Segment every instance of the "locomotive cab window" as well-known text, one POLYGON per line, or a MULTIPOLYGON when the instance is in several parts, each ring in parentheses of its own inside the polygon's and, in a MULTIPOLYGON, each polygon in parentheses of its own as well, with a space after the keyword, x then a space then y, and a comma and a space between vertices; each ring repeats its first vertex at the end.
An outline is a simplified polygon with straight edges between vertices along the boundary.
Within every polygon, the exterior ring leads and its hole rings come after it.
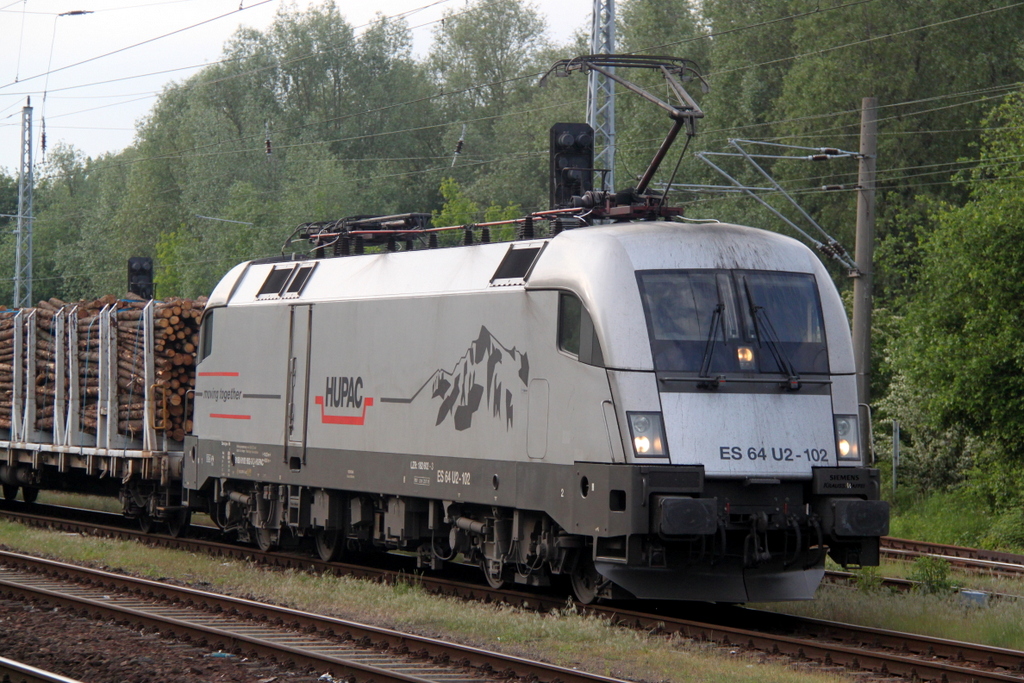
POLYGON ((770 271, 726 270, 674 270, 670 271, 642 271, 637 274, 655 366, 658 371, 695 373, 706 376, 728 373, 753 374, 828 374, 829 368, 826 341, 817 284, 812 274, 770 271))
POLYGON ((212 351, 213 337, 213 327, 214 309, 206 309, 203 315, 200 330, 200 342, 196 362, 197 364, 210 355, 212 351))
POLYGON ((603 366, 603 357, 592 319, 580 300, 573 294, 562 292, 559 296, 558 329, 558 345, 560 349, 575 356, 582 362, 592 365, 603 366))

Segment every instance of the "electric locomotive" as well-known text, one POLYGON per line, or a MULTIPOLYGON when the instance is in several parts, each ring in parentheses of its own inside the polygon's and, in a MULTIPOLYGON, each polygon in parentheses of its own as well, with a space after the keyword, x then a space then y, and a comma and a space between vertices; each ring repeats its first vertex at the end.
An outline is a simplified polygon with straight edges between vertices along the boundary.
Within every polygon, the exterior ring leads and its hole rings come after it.
POLYGON ((220 526, 269 549, 288 537, 312 536, 324 559, 361 546, 413 551, 424 569, 455 559, 480 565, 489 581, 544 585, 557 575, 567 575, 581 601, 619 597, 737 602, 811 598, 822 576, 826 553, 842 564, 877 565, 879 536, 887 532, 888 507, 880 498, 877 471, 866 467, 859 432, 852 345, 843 305, 824 267, 808 248, 785 236, 741 226, 654 221, 579 228, 549 238, 431 250, 241 264, 227 274, 209 299, 201 333, 193 436, 186 439, 182 481, 186 506, 207 510, 220 526))

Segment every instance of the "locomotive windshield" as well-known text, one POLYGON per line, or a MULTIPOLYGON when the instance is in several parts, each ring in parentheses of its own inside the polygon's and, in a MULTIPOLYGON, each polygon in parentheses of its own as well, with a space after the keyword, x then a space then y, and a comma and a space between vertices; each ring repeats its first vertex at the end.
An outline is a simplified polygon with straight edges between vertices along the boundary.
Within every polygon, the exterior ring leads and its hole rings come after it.
POLYGON ((827 374, 829 370, 826 342, 817 285, 812 274, 769 271, 729 270, 661 270, 637 272, 656 371, 696 373, 701 377, 726 373, 827 374))

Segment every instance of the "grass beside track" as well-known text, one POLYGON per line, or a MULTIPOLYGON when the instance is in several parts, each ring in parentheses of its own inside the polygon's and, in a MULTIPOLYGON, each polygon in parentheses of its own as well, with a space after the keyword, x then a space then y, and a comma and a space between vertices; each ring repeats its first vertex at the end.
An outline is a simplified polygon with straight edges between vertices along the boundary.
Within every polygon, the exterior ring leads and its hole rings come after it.
MULTIPOLYGON (((739 665, 734 679, 726 671, 711 673, 712 665, 679 669, 694 677, 680 677, 672 661, 652 660, 653 669, 636 666, 647 658, 648 650, 664 653, 663 639, 644 640, 638 645, 632 632, 612 630, 623 644, 601 650, 605 636, 599 622, 564 613, 530 626, 530 615, 509 615, 499 609, 505 627, 480 629, 478 609, 493 617, 494 608, 480 608, 457 601, 454 610, 450 601, 430 597, 409 586, 390 588, 358 582, 354 590, 341 579, 319 579, 342 582, 339 587, 331 584, 322 590, 339 597, 329 613, 362 621, 448 637, 527 656, 536 656, 569 666, 576 665, 574 655, 603 668, 589 669, 600 673, 633 672, 628 677, 658 680, 742 680, 749 662, 739 665), (569 623, 580 625, 581 631, 561 632, 569 623), (408 604, 434 605, 437 600, 440 606, 409 608, 408 604), (474 640, 475 634, 488 634, 484 640, 474 640), (597 648, 588 643, 596 637, 597 648), (353 598, 350 593, 369 596, 353 598), (632 656, 633 649, 644 656, 632 656)), ((897 630, 1024 650, 1024 609, 1021 602, 993 600, 986 608, 970 604, 956 594, 894 593, 873 585, 872 577, 916 578, 913 562, 883 561, 882 567, 870 571, 860 590, 839 586, 822 585, 815 601, 764 604, 752 606, 779 612, 897 630)), ((186 581, 207 583, 216 591, 244 594, 305 609, 318 609, 319 602, 298 603, 308 579, 273 572, 265 574, 243 564, 247 578, 226 579, 241 570, 213 571, 219 579, 201 578, 192 579, 176 574, 166 574, 186 581)), ((1024 581, 952 571, 948 579, 953 586, 1024 596, 1024 581)), ((42 491, 39 502, 117 512, 121 511, 114 499, 42 491)), ((673 641, 670 649, 682 657, 697 657, 710 648, 673 641)), ((149 576, 162 576, 145 571, 146 562, 124 565, 127 570, 149 576)), ((77 558, 93 562, 114 563, 101 555, 77 558)))
POLYGON ((455 641, 610 676, 645 681, 753 683, 768 680, 784 683, 821 683, 842 680, 834 676, 798 670, 758 655, 730 654, 729 650, 681 639, 653 636, 610 625, 601 619, 579 615, 569 608, 542 616, 507 606, 496 606, 431 595, 408 583, 391 586, 344 577, 322 576, 288 570, 268 570, 249 563, 144 546, 134 543, 40 530, 0 520, 0 543, 14 550, 162 580, 178 580, 203 589, 260 600, 376 625, 455 641))
POLYGON ((915 592, 892 592, 884 589, 865 591, 838 586, 822 585, 813 601, 754 605, 750 606, 791 614, 888 629, 1019 650, 1024 649, 1024 611, 1019 601, 992 601, 986 606, 977 606, 966 601, 958 594, 931 594, 915 592))

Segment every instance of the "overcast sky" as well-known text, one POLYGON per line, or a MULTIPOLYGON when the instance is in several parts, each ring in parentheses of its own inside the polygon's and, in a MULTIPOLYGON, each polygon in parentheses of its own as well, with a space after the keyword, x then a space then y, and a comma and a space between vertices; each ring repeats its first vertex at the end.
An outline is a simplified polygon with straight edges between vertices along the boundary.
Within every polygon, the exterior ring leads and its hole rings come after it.
MULTIPOLYGON (((132 142, 135 123, 148 112, 165 83, 186 79, 205 64, 219 59, 224 42, 241 26, 267 28, 279 7, 294 4, 289 0, 243 0, 240 7, 239 0, 0 0, 0 167, 15 176, 19 168, 22 110, 29 95, 34 109, 34 152, 38 165, 43 116, 48 149, 57 141, 68 142, 90 156, 119 151, 132 142), (84 11, 91 14, 65 14, 84 11)), ((435 22, 447 11, 464 8, 468 0, 337 0, 337 6, 356 31, 378 13, 393 16, 404 13, 413 33, 416 53, 423 54, 429 46, 435 22)), ((589 27, 592 0, 534 0, 547 19, 549 39, 565 43, 575 30, 589 27)), ((293 3, 301 8, 320 2, 297 0, 293 3)))

